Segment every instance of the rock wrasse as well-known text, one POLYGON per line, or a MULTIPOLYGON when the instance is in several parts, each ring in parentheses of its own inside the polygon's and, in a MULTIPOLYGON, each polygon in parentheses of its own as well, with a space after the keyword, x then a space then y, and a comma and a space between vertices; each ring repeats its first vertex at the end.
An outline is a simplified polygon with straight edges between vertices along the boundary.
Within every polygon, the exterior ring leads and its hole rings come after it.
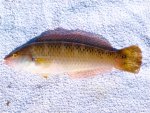
POLYGON ((50 30, 42 34, 38 37, 30 41, 21 47, 16 49, 4 58, 6 64, 16 68, 17 69, 19 69, 27 71, 35 74, 39 74, 45 76, 43 77, 48 77, 48 75, 62 74, 66 73, 72 77, 86 77, 104 73, 106 72, 110 72, 112 69, 114 67, 121 70, 127 71, 133 73, 138 73, 140 68, 141 64, 142 57, 140 48, 139 47, 135 45, 125 48, 118 50, 112 47, 108 41, 101 36, 86 32, 78 30, 67 30, 60 28, 58 28, 54 30, 50 30))

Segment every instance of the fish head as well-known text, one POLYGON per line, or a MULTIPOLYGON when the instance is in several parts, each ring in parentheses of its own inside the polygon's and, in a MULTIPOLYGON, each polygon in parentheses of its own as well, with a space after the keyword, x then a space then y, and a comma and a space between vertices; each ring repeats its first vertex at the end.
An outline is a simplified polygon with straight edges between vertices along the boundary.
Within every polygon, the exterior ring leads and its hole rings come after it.
POLYGON ((9 54, 4 58, 4 62, 5 64, 13 67, 18 66, 22 66, 20 65, 26 64, 32 62, 32 56, 29 54, 28 54, 21 50, 17 50, 19 51, 12 52, 9 54))

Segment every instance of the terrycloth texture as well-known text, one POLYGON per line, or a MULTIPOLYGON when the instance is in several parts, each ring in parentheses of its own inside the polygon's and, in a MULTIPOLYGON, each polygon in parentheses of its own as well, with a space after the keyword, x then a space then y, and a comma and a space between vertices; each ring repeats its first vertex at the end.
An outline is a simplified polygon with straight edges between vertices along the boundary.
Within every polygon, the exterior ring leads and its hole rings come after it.
POLYGON ((57 27, 62 27, 68 29, 78 29, 102 35, 109 40, 113 47, 118 48, 118 49, 132 45, 137 45, 142 49, 143 59, 142 67, 138 75, 136 75, 114 69, 111 73, 106 74, 84 79, 71 79, 67 76, 62 75, 52 76, 47 79, 45 79, 38 75, 34 75, 27 73, 18 72, 0 62, 0 113, 150 113, 150 0, 0 0, 0 60, 15 48, 20 46, 41 33, 49 29, 53 29, 57 27))

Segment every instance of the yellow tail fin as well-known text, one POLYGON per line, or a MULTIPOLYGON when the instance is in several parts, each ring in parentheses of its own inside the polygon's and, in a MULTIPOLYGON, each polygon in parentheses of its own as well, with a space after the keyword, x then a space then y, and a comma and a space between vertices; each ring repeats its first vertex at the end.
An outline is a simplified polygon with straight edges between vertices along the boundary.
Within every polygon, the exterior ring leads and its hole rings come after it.
POLYGON ((117 54, 118 55, 117 60, 116 64, 117 62, 116 68, 126 71, 134 73, 138 73, 140 69, 142 61, 142 54, 141 50, 138 46, 135 45, 119 50, 117 54))

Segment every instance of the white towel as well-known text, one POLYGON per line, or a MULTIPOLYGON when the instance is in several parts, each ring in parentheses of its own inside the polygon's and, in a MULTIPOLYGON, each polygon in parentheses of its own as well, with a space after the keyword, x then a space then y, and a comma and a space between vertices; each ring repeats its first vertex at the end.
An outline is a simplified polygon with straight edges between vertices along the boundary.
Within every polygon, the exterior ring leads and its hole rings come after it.
POLYGON ((0 113, 150 113, 150 0, 0 0, 0 113), (102 35, 112 44, 112 46, 119 49, 125 47, 132 45, 137 45, 142 49, 143 61, 140 72, 136 75, 114 69, 111 73, 106 74, 84 79, 71 79, 67 76, 58 75, 49 77, 47 80, 38 75, 34 75, 27 73, 18 72, 5 65, 1 62, 5 55, 6 55, 17 47, 25 43, 29 40, 39 35, 46 30, 55 28, 57 27, 62 27, 66 29, 78 29, 102 35))

